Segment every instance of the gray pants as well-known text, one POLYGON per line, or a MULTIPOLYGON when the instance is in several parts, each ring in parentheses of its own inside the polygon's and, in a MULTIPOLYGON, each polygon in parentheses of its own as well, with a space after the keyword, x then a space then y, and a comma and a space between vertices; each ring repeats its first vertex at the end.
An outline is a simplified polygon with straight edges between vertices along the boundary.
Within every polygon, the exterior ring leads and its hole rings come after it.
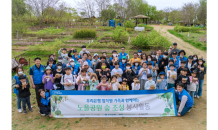
POLYGON ((146 90, 144 89, 145 83, 149 80, 146 79, 140 79, 140 90, 146 90))

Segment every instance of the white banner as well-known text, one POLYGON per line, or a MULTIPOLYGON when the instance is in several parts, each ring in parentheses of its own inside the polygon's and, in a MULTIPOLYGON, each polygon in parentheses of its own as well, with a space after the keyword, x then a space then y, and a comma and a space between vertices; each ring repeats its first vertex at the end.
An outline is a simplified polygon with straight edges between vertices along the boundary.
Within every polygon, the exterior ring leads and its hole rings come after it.
POLYGON ((153 117, 172 116, 176 116, 177 112, 176 113, 175 93, 173 88, 168 90, 141 90, 119 91, 69 91, 65 90, 65 91, 52 90, 51 93, 52 96, 51 101, 51 114, 56 118, 67 118, 90 117, 153 117))

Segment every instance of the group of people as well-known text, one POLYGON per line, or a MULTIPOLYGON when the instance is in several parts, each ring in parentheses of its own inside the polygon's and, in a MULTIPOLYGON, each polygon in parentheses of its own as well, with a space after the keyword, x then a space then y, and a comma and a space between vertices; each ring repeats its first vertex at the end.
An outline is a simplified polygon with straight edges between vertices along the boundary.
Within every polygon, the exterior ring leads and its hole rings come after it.
POLYGON ((173 43, 173 49, 172 47, 167 51, 162 52, 159 50, 150 54, 146 54, 139 50, 133 54, 133 58, 130 58, 128 54, 125 51, 125 47, 121 47, 121 52, 119 53, 115 50, 112 51, 112 56, 108 58, 106 52, 103 52, 100 57, 96 52, 92 57, 90 53, 83 44, 82 49, 78 54, 76 49, 73 48, 67 52, 67 48, 61 48, 58 52, 58 60, 56 60, 55 53, 50 55, 46 65, 41 65, 41 58, 35 58, 35 65, 31 67, 29 72, 30 78, 30 82, 25 74, 22 67, 18 67, 15 75, 12 80, 12 87, 17 96, 17 104, 18 112, 22 113, 21 102, 22 101, 23 114, 27 114, 26 105, 27 104, 29 111, 32 111, 30 100, 30 83, 35 90, 37 102, 40 109, 39 113, 44 116, 45 115, 52 117, 50 110, 50 105, 49 94, 50 90, 75 90, 82 91, 87 90, 104 91, 117 90, 121 91, 132 90, 166 90, 171 88, 175 88, 176 101, 178 105, 178 116, 182 116, 191 109, 194 103, 194 97, 199 98, 202 94, 204 76, 206 73, 206 69, 204 65, 205 61, 202 56, 200 59, 197 55, 191 55, 186 58, 186 51, 177 49, 177 43, 173 43))

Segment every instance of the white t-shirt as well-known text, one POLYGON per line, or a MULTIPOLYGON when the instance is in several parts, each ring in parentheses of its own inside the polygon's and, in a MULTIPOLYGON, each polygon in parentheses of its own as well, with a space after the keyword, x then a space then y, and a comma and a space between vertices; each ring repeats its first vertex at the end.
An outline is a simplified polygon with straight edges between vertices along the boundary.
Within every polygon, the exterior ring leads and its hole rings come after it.
POLYGON ((75 88, 75 85, 76 77, 73 75, 72 74, 68 75, 65 74, 65 75, 61 77, 61 83, 63 86, 63 83, 73 83, 73 85, 71 86, 64 86, 64 89, 67 90, 71 90, 75 88), (64 76, 64 80, 63 82, 63 78, 64 76))
POLYGON ((116 82, 112 84, 112 90, 118 90, 118 84, 120 83, 116 82))
POLYGON ((191 64, 189 63, 187 63, 187 67, 188 67, 190 71, 191 69, 191 64))
POLYGON ((141 79, 147 79, 147 75, 146 71, 142 72, 144 69, 145 68, 141 68, 139 71, 139 75, 142 71, 141 79))
POLYGON ((134 82, 130 85, 132 86, 132 90, 139 90, 140 88, 140 83, 135 85, 134 82))
MULTIPOLYGON (((123 72, 122 69, 118 68, 119 69, 114 68, 111 72, 111 76, 115 75, 117 72, 121 75, 119 76, 122 76, 123 72)), ((122 82, 122 77, 118 77, 118 79, 117 77, 118 82, 122 82)))

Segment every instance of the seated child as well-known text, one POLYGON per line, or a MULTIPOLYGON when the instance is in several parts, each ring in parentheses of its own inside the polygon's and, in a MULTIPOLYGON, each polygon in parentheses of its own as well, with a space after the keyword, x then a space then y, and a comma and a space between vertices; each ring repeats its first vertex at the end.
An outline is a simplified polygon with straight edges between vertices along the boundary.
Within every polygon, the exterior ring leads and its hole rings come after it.
POLYGON ((135 75, 134 71, 132 71, 131 66, 131 64, 129 63, 126 64, 126 69, 123 73, 122 77, 127 79, 127 83, 129 87, 129 90, 133 90, 132 89, 131 83, 133 82, 133 78, 135 75))
POLYGON ((148 73, 150 73, 152 75, 153 79, 151 80, 155 81, 156 84, 157 76, 157 72, 154 66, 152 69, 152 63, 150 62, 148 62, 148 73))
POLYGON ((187 91, 190 95, 192 97, 193 103, 194 101, 194 96, 197 86, 199 82, 197 76, 196 78, 197 72, 198 71, 194 70, 191 72, 191 76, 189 76, 190 83, 187 87, 187 91))
POLYGON ((76 82, 75 83, 76 78, 75 75, 72 75, 72 72, 70 67, 66 67, 65 70, 65 72, 66 74, 62 76, 61 80, 61 84, 64 85, 64 90, 75 90, 75 86, 76 82))
POLYGON ((134 76, 133 79, 134 82, 131 84, 132 88, 132 90, 139 90, 140 88, 140 84, 137 76, 134 76))
POLYGON ((122 83, 120 87, 120 90, 129 90, 129 87, 127 83, 127 79, 124 78, 122 81, 122 83))
POLYGON ((86 90, 86 88, 89 84, 88 85, 89 77, 86 73, 87 71, 88 70, 84 68, 84 69, 81 70, 81 75, 78 76, 76 80, 76 82, 78 86, 78 90, 86 90))
POLYGON ((26 108, 26 104, 27 104, 29 111, 33 112, 31 111, 33 111, 31 107, 30 98, 31 93, 30 92, 30 87, 29 83, 26 83, 26 77, 24 75, 20 75, 22 76, 19 76, 20 83, 18 88, 19 94, 19 96, 22 102, 23 114, 26 114, 27 113, 26 108))
POLYGON ((37 99, 39 110, 40 108, 40 113, 43 113, 42 116, 46 115, 51 118, 52 117, 53 117, 51 114, 51 109, 50 105, 49 92, 45 92, 43 89, 39 89, 37 95, 38 93, 38 99, 37 99))
POLYGON ((119 83, 116 75, 113 75, 111 78, 112 80, 109 87, 110 87, 110 90, 116 90, 120 89, 120 83, 119 83))
POLYGON ((154 81, 153 82, 153 78, 151 74, 148 74, 147 77, 148 81, 145 83, 144 90, 152 90, 156 89, 156 85, 154 81))
POLYGON ((161 71, 159 74, 159 77, 161 78, 157 79, 157 89, 163 89, 167 90, 167 84, 168 86, 167 79, 165 79, 165 72, 161 71))
POLYGON ((187 90, 187 85, 191 84, 190 83, 189 76, 187 73, 189 71, 188 68, 183 68, 181 72, 181 75, 178 76, 176 83, 183 83, 184 85, 184 89, 187 90))
POLYGON ((168 85, 167 89, 174 88, 175 86, 175 81, 177 78, 177 73, 175 70, 174 72, 175 66, 176 65, 172 64, 168 67, 171 69, 167 71, 167 79, 168 85))
POLYGON ((92 73, 90 77, 89 82, 90 90, 99 90, 96 88, 99 83, 97 76, 95 73, 92 73))
POLYGON ((54 90, 53 84, 54 82, 53 75, 50 67, 48 66, 47 66, 44 74, 42 78, 42 81, 44 85, 44 87, 46 90, 47 91, 54 90))
POLYGON ((104 90, 109 91, 110 89, 109 84, 106 82, 107 78, 104 74, 101 79, 101 81, 97 86, 96 88, 99 90, 106 91, 104 90))

